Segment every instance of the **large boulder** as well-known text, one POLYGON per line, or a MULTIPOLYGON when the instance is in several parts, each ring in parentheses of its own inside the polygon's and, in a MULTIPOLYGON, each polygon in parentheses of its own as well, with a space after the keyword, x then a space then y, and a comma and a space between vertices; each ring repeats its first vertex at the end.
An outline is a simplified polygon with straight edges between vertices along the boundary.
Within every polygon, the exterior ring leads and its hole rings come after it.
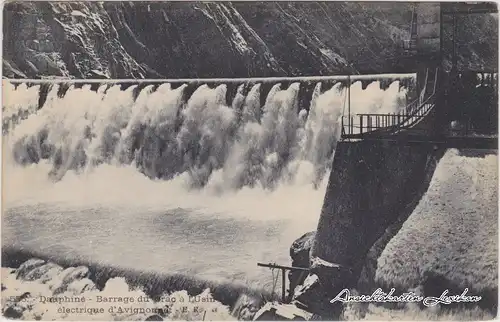
POLYGON ((299 285, 295 291, 292 298, 292 303, 307 310, 315 315, 327 320, 337 320, 342 311, 342 306, 337 303, 334 304, 330 303, 331 297, 327 290, 321 282, 317 275, 310 273, 307 277, 304 282, 299 285))
POLYGON ((290 248, 290 255, 292 259, 292 265, 299 267, 309 267, 310 257, 309 258, 310 251, 312 247, 316 233, 317 232, 313 231, 305 234, 293 242, 290 248))
POLYGON ((338 320, 342 313, 344 308, 343 303, 335 301, 334 303, 329 302, 344 289, 348 287, 352 282, 353 276, 352 272, 349 268, 341 266, 337 264, 327 262, 317 257, 311 257, 309 264, 309 272, 300 282, 295 288, 291 297, 291 303, 295 303, 315 315, 328 320, 338 320))
MULTIPOLYGON (((292 260, 292 266, 297 267, 310 268, 310 253, 314 240, 316 232, 314 231, 305 234, 293 242, 290 248, 290 256, 292 260)), ((307 275, 307 272, 301 271, 295 271, 291 270, 293 271, 289 271, 288 276, 290 283, 290 294, 292 294, 296 286, 302 283, 307 275)))
POLYGON ((26 275, 29 273, 33 270, 45 264, 46 263, 44 260, 36 258, 32 258, 25 262, 20 265, 16 272, 16 279, 25 279, 26 275))
POLYGON ((78 267, 70 267, 61 272, 57 279, 54 280, 51 286, 54 294, 55 295, 63 293, 67 291, 69 285, 78 280, 84 279, 90 277, 90 272, 87 266, 80 266, 78 267))
POLYGON ((24 279, 28 281, 31 281, 40 280, 40 282, 44 283, 53 278, 63 270, 62 267, 54 263, 47 263, 43 265, 33 269, 25 275, 24 279))

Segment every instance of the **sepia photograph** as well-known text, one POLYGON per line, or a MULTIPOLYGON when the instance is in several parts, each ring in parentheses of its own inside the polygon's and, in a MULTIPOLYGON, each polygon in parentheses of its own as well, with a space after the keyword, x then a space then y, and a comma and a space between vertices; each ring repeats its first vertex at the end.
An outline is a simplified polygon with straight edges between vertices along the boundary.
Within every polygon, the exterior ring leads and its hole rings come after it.
POLYGON ((78 321, 282 321, 299 320, 356 321, 464 321, 497 319, 498 299, 498 4, 494 2, 312 1, 15 1, 3 2, 2 83, 1 307, 3 320, 78 321))

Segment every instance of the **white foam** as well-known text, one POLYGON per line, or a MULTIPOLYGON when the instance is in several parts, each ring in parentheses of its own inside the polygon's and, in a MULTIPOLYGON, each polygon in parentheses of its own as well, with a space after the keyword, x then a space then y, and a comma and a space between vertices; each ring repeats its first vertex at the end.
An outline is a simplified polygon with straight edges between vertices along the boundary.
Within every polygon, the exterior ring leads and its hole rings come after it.
MULTIPOLYGON (((313 94, 310 112, 298 110, 299 83, 294 83, 284 90, 278 83, 270 91, 262 108, 259 102, 260 84, 255 84, 243 100, 242 87, 232 104, 226 104, 226 84, 213 89, 205 85, 198 87, 186 103, 182 100, 185 84, 173 90, 169 84, 164 84, 154 91, 151 85, 142 89, 135 102, 132 95, 134 87, 124 91, 117 86, 101 87, 96 93, 87 85, 80 89, 70 88, 64 97, 57 97, 57 86, 53 87, 43 108, 32 113, 5 137, 5 201, 7 205, 28 202, 72 202, 79 205, 104 204, 168 205, 210 207, 234 213, 236 209, 243 209, 256 197, 263 213, 270 214, 283 207, 281 198, 302 197, 296 202, 286 202, 293 209, 305 210, 301 200, 316 200, 308 210, 318 216, 336 141, 340 132, 339 120, 346 100, 346 89, 341 90, 339 84, 321 93, 321 83, 317 84, 313 94), (151 180, 139 172, 136 167, 151 177, 170 170, 169 180, 151 180), (241 120, 231 105, 241 105, 241 120), (200 181, 203 189, 195 191, 189 188, 200 181), (141 151, 133 150, 142 136, 143 140, 141 151), (141 198, 135 198, 138 188, 141 192, 141 198), (27 166, 20 166, 19 161, 27 162, 27 166)), ((395 82, 384 92, 376 81, 363 90, 358 82, 351 86, 352 112, 372 111, 387 112, 399 109, 406 91, 399 91, 399 83, 395 82)), ((14 109, 34 105, 36 87, 6 85, 7 109, 14 109)))

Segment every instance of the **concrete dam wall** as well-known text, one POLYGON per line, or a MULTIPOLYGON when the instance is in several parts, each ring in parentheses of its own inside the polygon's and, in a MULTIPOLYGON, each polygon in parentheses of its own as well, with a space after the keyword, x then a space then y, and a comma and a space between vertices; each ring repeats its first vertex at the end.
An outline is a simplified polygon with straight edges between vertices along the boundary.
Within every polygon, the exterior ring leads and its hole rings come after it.
POLYGON ((427 189, 437 163, 443 154, 442 150, 435 149, 432 145, 403 146, 381 141, 363 141, 359 142, 340 142, 337 148, 314 243, 310 254, 314 264, 318 258, 329 263, 337 264, 347 269, 340 269, 341 276, 324 275, 324 283, 333 283, 328 287, 334 292, 345 287, 351 287, 356 284, 367 253, 375 242, 383 236, 389 226, 395 223, 404 221, 409 215, 427 189))

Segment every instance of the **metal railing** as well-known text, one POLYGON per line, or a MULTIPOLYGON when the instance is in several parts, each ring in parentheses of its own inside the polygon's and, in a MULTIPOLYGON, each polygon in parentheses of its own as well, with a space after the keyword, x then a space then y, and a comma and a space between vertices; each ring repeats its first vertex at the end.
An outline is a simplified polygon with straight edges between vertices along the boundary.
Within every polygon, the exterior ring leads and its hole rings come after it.
MULTIPOLYGON (((293 271, 299 271, 308 273, 310 271, 309 268, 299 267, 287 266, 279 265, 272 263, 267 264, 261 263, 257 263, 257 266, 270 268, 272 270, 276 269, 280 269, 281 271, 282 282, 281 283, 282 298, 282 302, 287 303, 286 290, 286 271, 290 270, 293 271)), ((276 283, 277 285, 276 281, 273 281, 273 288, 272 293, 274 293, 274 290, 276 283)), ((290 293, 293 293, 293 289, 289 289, 290 293)), ((278 275, 275 276, 278 277, 278 275)))
MULTIPOLYGON (((388 113, 384 114, 374 113, 367 114, 365 113, 353 115, 342 116, 341 123, 342 132, 340 138, 360 138, 367 135, 372 135, 396 133, 402 130, 410 128, 423 119, 434 107, 434 100, 436 92, 436 88, 438 71, 436 70, 434 80, 433 93, 423 101, 420 97, 405 106, 405 109, 399 113, 388 113)), ((423 90, 425 95, 426 88, 423 90)))
POLYGON ((394 133, 404 129, 407 129, 413 126, 425 117, 434 106, 434 94, 431 94, 418 108, 412 109, 411 114, 406 111, 399 113, 375 114, 359 114, 342 117, 342 138, 359 137, 369 134, 381 134, 394 133))

